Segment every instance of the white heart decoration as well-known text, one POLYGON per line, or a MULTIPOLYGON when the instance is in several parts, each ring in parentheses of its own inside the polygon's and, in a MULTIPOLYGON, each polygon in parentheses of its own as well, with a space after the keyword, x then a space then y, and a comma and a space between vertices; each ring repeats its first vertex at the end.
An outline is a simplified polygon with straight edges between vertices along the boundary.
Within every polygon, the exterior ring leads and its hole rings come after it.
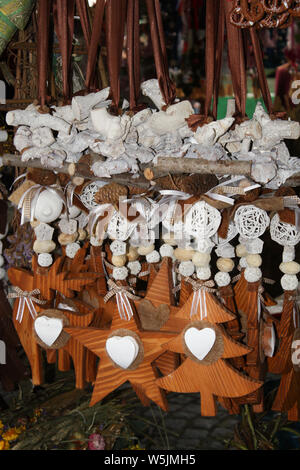
POLYGON ((34 328, 37 335, 47 346, 51 346, 54 343, 61 333, 63 328, 63 320, 58 318, 50 318, 46 316, 41 316, 36 319, 34 323, 34 328))
POLYGON ((122 368, 127 369, 135 360, 138 354, 139 350, 139 346, 136 340, 131 336, 126 336, 122 337, 118 336, 111 336, 106 342, 106 349, 107 353, 114 362, 122 368))
POLYGON ((194 327, 190 327, 192 328, 187 329, 184 335, 185 344, 191 352, 197 359, 202 360, 205 358, 212 348, 215 342, 216 338, 216 334, 214 329, 210 328, 206 328, 199 330, 194 327))

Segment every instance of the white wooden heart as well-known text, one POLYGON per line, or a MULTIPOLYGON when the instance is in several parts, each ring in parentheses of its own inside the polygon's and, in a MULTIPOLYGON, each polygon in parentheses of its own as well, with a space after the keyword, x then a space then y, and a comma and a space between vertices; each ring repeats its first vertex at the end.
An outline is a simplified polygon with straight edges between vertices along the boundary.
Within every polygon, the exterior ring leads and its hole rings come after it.
POLYGON ((210 328, 206 328, 199 330, 195 327, 191 327, 185 331, 184 338, 185 343, 187 347, 190 351, 197 359, 202 360, 205 358, 212 348, 215 342, 216 338, 216 334, 214 329, 210 328))
POLYGON ((111 336, 106 342, 106 349, 107 353, 114 362, 122 368, 127 369, 135 360, 138 354, 139 350, 139 346, 136 340, 131 336, 126 336, 122 337, 118 336, 111 336))
POLYGON ((51 346, 61 334, 63 327, 63 320, 58 318, 52 318, 45 316, 41 316, 36 319, 34 323, 34 328, 37 335, 47 346, 51 346))

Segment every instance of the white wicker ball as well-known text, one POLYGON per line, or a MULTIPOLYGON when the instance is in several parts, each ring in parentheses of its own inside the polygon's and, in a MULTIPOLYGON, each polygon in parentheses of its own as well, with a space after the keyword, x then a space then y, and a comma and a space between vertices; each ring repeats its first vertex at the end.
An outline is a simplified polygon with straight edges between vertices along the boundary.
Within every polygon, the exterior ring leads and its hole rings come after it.
POLYGON ((53 259, 51 254, 49 253, 42 253, 38 255, 38 264, 43 267, 48 267, 52 265, 53 259))
POLYGON ((253 205, 245 205, 241 206, 236 210, 234 220, 238 231, 243 238, 248 239, 258 238, 264 233, 270 222, 267 212, 253 205))
POLYGON ((136 275, 135 276, 139 274, 141 270, 141 264, 140 262, 136 260, 137 261, 132 261, 128 262, 127 267, 132 275, 136 275))
POLYGON ((127 278, 128 274, 128 269, 124 266, 120 267, 114 267, 112 275, 115 280, 124 280, 127 278))
POLYGON ((188 212, 185 219, 185 232, 199 239, 203 239, 208 238, 214 235, 217 231, 220 225, 221 221, 221 215, 219 211, 204 201, 201 201, 194 204, 188 212))
POLYGON ((229 274, 230 273, 218 271, 220 272, 217 272, 214 278, 215 282, 216 282, 217 286, 222 287, 229 285, 231 281, 231 278, 229 274))
POLYGON ((84 188, 80 195, 80 199, 83 204, 87 209, 91 210, 97 206, 96 202, 94 201, 94 197, 96 193, 97 193, 99 189, 107 184, 109 184, 105 182, 97 181, 98 182, 93 182, 84 187, 84 188))
POLYGON ((74 242, 66 245, 66 256, 72 259, 74 258, 76 254, 79 250, 80 249, 80 245, 78 243, 74 242))
POLYGON ((295 225, 290 224, 283 222, 281 222, 278 214, 275 214, 271 221, 270 228, 270 232, 272 240, 273 240, 279 244, 285 246, 293 246, 297 245, 300 241, 300 231, 298 231, 295 225))
POLYGON ((123 241, 119 240, 115 240, 110 244, 110 248, 111 252, 115 255, 122 255, 126 254, 126 243, 123 241))
POLYGON ((298 286, 298 279, 296 275, 284 274, 281 279, 281 285, 284 290, 291 291, 296 290, 298 286))
POLYGON ((211 271, 209 267, 198 267, 196 272, 198 280, 206 280, 210 279, 211 275, 211 271))
POLYGON ((156 263, 160 261, 160 255, 158 251, 154 250, 153 251, 146 255, 146 261, 149 263, 156 263))
POLYGON ((244 272, 244 274, 246 281, 250 283, 259 281, 261 279, 262 275, 260 268, 252 267, 247 267, 244 272))
POLYGON ((189 277, 193 275, 195 267, 193 262, 191 261, 182 261, 179 265, 178 270, 179 274, 180 274, 184 277, 189 277))
POLYGON ((172 259, 174 252, 174 248, 170 245, 166 243, 160 247, 160 253, 161 257, 171 257, 172 259))

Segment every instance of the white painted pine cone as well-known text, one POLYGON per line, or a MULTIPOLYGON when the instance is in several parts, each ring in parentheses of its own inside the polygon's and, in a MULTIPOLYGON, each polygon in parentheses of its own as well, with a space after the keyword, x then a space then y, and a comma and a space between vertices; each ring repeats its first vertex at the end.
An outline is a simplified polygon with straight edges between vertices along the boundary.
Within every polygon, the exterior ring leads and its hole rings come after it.
POLYGON ((161 244, 160 250, 160 254, 162 258, 165 257, 171 257, 172 259, 174 252, 174 247, 166 243, 162 245, 161 244))
POLYGON ((259 281, 261 279, 262 275, 260 268, 251 267, 247 267, 244 272, 244 274, 246 281, 250 283, 259 281))
POLYGON ((73 259, 80 248, 80 247, 79 243, 73 242, 75 243, 70 243, 66 245, 66 256, 72 259, 73 259))
POLYGON ((110 244, 110 248, 111 252, 115 255, 125 255, 126 253, 126 243, 123 241, 119 240, 115 240, 110 244))
POLYGON ((149 263, 156 263, 160 261, 160 255, 158 251, 154 250, 153 251, 146 255, 146 261, 149 263))
POLYGON ((128 262, 127 267, 130 271, 131 274, 136 276, 137 275, 140 273, 141 269, 141 264, 140 262, 136 260, 137 261, 132 261, 128 262))
POLYGON ((298 286, 298 279, 296 275, 284 274, 281 279, 281 285, 284 290, 291 291, 296 290, 298 286))
POLYGON ((198 280, 206 280, 210 279, 211 275, 211 271, 209 267, 198 267, 196 272, 198 280))
POLYGON ((178 269, 179 273, 180 274, 184 277, 189 277, 193 275, 195 267, 193 262, 191 261, 182 261, 179 265, 178 269))
POLYGON ((214 278, 215 281, 218 287, 223 287, 229 285, 231 281, 231 278, 228 272, 224 272, 218 271, 220 272, 217 272, 214 278))
POLYGON ((38 264, 43 267, 48 267, 52 265, 53 259, 51 254, 49 253, 42 253, 38 255, 38 264))
POLYGON ((124 280, 127 278, 128 274, 128 269, 124 266, 122 267, 114 267, 113 272, 113 278, 116 280, 124 280))

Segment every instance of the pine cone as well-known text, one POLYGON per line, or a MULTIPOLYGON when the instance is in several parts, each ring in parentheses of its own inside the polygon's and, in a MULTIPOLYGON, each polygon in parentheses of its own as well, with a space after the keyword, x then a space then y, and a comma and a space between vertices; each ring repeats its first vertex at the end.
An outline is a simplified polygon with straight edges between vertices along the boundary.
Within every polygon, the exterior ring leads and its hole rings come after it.
POLYGON ((53 172, 48 170, 35 168, 29 168, 27 174, 27 179, 34 182, 34 183, 39 184, 46 186, 48 186, 56 183, 57 177, 53 172))
POLYGON ((120 196, 121 197, 125 197, 125 199, 128 195, 128 188, 125 186, 115 183, 111 183, 104 186, 98 190, 94 197, 94 201, 98 204, 109 203, 113 204, 114 206, 118 206, 120 196))
POLYGON ((191 175, 177 175, 162 177, 156 180, 157 184, 160 188, 165 189, 177 190, 185 192, 194 196, 199 196, 205 193, 218 184, 218 180, 215 175, 207 174, 195 174, 191 175))

